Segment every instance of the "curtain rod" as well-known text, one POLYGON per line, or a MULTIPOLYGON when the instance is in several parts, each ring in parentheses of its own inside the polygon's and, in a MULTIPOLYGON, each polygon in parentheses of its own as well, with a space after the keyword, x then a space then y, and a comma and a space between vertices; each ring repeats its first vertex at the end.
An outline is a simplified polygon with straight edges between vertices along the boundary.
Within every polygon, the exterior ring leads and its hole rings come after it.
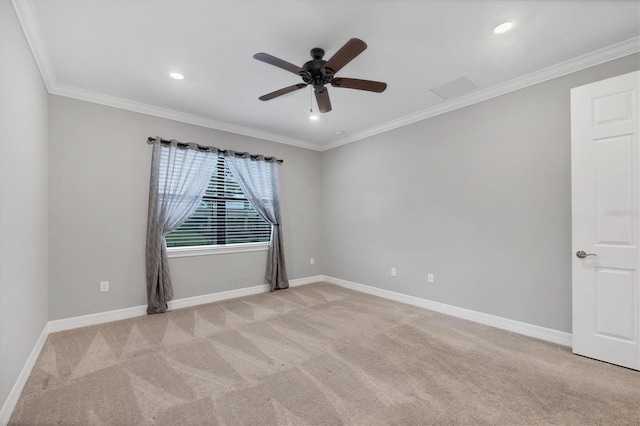
MULTIPOLYGON (((215 147, 207 146, 202 145, 193 143, 194 144, 176 141, 178 147, 187 149, 191 145, 195 145, 199 149, 204 151, 208 151, 214 149, 223 154, 227 154, 229 151, 220 149, 215 147)), ((274 161, 280 164, 284 163, 282 159, 278 159, 274 157, 268 157, 260 155, 253 155, 246 152, 235 152, 235 155, 243 158, 248 156, 253 159, 260 159, 261 156, 265 161, 274 161)), ((167 145, 171 144, 171 140, 160 138, 161 144, 167 145)), ((156 139, 156 137, 152 137, 148 137, 147 142, 149 144, 153 143, 156 139)))

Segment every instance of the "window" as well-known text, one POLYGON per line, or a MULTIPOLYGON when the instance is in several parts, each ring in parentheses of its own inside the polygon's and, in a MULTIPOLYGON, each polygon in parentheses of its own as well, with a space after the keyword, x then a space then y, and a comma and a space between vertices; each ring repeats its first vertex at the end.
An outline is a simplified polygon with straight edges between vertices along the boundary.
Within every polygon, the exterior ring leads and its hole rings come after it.
POLYGON ((271 224, 264 220, 255 210, 247 200, 240 187, 228 169, 222 157, 219 157, 204 196, 197 209, 179 228, 166 235, 167 248, 211 246, 218 246, 234 244, 270 242, 271 233, 271 224))

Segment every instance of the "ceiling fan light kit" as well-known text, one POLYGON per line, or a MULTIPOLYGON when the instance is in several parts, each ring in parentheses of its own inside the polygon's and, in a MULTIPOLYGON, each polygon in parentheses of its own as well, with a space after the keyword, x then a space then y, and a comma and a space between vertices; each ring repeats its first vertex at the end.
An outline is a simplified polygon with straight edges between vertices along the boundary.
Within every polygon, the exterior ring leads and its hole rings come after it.
POLYGON ((380 93, 386 89, 386 83, 368 80, 335 77, 336 73, 367 48, 366 43, 360 39, 352 38, 326 62, 323 58, 325 53, 321 48, 313 48, 310 53, 312 59, 300 67, 288 62, 265 53, 258 53, 253 55, 254 59, 279 67, 295 74, 302 78, 303 82, 283 88, 259 97, 263 102, 303 88, 309 86, 313 87, 319 111, 325 113, 332 110, 328 89, 324 86, 328 84, 334 87, 354 89, 380 93))

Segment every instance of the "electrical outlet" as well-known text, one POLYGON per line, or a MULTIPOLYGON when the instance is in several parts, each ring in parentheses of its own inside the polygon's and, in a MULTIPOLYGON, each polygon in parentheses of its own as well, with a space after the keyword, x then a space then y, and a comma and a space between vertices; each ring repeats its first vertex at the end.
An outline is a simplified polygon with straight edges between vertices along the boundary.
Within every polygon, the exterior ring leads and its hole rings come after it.
POLYGON ((434 283, 434 275, 432 274, 428 274, 427 279, 428 279, 428 283, 434 283))
POLYGON ((109 290, 109 281, 104 281, 100 282, 100 292, 108 292, 109 290))
POLYGON ((313 265, 315 264, 315 260, 312 256, 312 258, 310 258, 310 264, 313 265))
POLYGON ((391 270, 391 276, 394 277, 397 275, 397 272, 395 267, 392 267, 391 270))

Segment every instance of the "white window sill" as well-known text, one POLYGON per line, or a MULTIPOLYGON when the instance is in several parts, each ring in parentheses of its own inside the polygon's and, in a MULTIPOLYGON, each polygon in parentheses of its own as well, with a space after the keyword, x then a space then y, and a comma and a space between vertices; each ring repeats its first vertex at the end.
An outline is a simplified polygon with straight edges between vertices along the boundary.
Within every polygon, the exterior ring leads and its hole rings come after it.
POLYGON ((184 257, 199 256, 223 254, 262 251, 268 250, 269 246, 269 242, 263 242, 259 243, 247 243, 241 244, 219 245, 184 247, 179 247, 167 248, 167 253, 169 258, 184 257))

